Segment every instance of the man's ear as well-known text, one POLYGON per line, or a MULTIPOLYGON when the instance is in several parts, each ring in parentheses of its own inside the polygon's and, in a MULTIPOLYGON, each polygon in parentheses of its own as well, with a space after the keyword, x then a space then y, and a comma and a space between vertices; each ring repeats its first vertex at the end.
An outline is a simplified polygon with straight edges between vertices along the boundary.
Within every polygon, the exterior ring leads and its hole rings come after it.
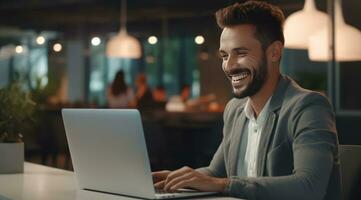
POLYGON ((284 46, 283 46, 282 42, 278 41, 275 41, 269 45, 267 49, 267 55, 271 62, 279 62, 281 58, 283 49, 284 46))

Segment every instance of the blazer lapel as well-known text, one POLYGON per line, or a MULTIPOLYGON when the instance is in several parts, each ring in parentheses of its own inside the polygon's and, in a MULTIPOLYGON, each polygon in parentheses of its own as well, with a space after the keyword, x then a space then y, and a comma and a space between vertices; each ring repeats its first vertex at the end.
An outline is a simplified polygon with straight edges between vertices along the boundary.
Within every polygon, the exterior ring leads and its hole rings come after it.
POLYGON ((243 134, 246 122, 246 117, 244 112, 241 112, 241 113, 237 120, 237 123, 235 123, 235 127, 232 130, 232 135, 234 135, 232 138, 231 136, 232 140, 230 141, 229 156, 229 163, 228 161, 230 172, 229 176, 235 176, 237 175, 237 171, 239 156, 240 147, 242 135, 243 134))
POLYGON ((268 114, 270 115, 269 116, 263 129, 262 135, 260 139, 258 152, 257 159, 257 176, 263 176, 264 172, 265 164, 267 153, 268 147, 271 140, 273 133, 274 135, 274 130, 277 120, 277 114, 276 114, 272 112, 268 114))
POLYGON ((257 161, 257 176, 263 176, 264 174, 265 164, 266 158, 268 151, 269 144, 275 131, 274 129, 275 129, 277 123, 278 117, 278 111, 281 107, 283 102, 284 96, 288 86, 289 86, 290 80, 287 76, 282 76, 281 74, 280 80, 270 102, 270 107, 269 116, 263 129, 262 136, 261 136, 259 145, 257 161))

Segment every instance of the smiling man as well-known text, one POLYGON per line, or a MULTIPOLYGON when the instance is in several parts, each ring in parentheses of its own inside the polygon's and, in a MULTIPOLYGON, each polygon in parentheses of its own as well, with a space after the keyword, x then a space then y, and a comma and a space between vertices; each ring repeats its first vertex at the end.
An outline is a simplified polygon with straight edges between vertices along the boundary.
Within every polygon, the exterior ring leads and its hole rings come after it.
POLYGON ((186 167, 173 171, 161 171, 153 173, 155 187, 173 192, 181 188, 191 188, 203 191, 214 191, 237 197, 251 199, 286 199, 299 200, 320 199, 335 200, 341 198, 340 174, 338 152, 338 144, 333 111, 328 99, 319 93, 304 89, 299 86, 290 78, 280 74, 280 63, 284 42, 283 29, 284 15, 280 9, 265 2, 252 1, 241 4, 235 4, 217 11, 216 16, 218 25, 223 29, 220 39, 220 46, 219 53, 223 60, 222 67, 233 88, 234 97, 227 105, 224 112, 224 118, 223 139, 209 166, 204 168, 194 169, 186 167))

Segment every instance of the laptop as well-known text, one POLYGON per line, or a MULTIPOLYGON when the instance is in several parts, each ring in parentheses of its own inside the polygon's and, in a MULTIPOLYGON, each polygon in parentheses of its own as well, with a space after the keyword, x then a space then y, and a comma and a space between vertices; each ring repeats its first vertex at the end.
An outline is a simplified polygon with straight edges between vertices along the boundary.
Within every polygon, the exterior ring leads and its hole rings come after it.
POLYGON ((154 188, 144 135, 139 111, 135 109, 62 109, 62 113, 66 134, 74 169, 78 184, 81 189, 148 199, 164 199, 200 196, 215 194, 214 192, 185 191, 174 193, 156 193, 154 188))

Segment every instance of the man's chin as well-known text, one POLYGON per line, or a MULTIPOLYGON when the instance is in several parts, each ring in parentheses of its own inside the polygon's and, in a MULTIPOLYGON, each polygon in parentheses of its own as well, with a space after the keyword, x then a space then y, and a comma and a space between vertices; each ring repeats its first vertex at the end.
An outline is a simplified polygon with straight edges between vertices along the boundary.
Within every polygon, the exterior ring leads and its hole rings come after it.
POLYGON ((233 94, 234 98, 241 99, 242 99, 249 96, 245 91, 239 91, 233 90, 233 94))
POLYGON ((247 95, 242 95, 234 94, 233 97, 238 99, 242 99, 247 97, 247 95))

